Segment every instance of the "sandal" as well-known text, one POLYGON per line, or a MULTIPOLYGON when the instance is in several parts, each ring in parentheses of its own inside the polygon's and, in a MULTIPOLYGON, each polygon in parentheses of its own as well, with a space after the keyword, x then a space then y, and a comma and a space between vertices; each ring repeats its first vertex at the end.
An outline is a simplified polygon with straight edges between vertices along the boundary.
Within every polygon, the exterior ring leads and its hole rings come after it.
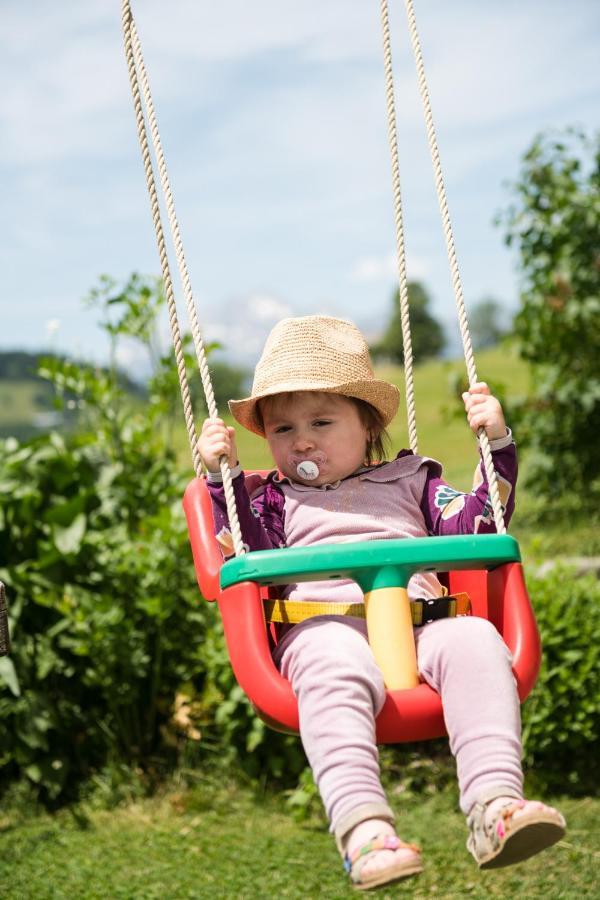
POLYGON ((471 833, 467 841, 467 847, 474 857, 481 869, 496 868, 511 865, 522 861, 554 844, 564 836, 566 825, 564 818, 557 810, 534 801, 506 798, 506 803, 486 818, 486 810, 492 800, 476 802, 470 812, 467 821, 471 833), (522 814, 513 819, 515 813, 522 810, 522 814))
POLYGON ((360 890, 366 890, 396 881, 402 878, 423 872, 420 847, 404 842, 395 835, 376 835, 372 840, 358 848, 350 854, 345 855, 343 865, 350 878, 353 885, 360 890), (406 849, 413 851, 417 856, 393 863, 386 867, 362 877, 362 869, 372 855, 382 850, 397 850, 406 849))

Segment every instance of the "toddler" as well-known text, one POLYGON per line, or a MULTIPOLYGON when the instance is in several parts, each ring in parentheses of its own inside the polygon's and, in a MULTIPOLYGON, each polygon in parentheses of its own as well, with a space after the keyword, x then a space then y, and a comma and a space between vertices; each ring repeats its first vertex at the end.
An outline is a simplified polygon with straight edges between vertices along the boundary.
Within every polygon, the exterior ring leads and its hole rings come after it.
MULTIPOLYGON (((281 320, 269 336, 256 370, 251 397, 229 403, 233 415, 241 425, 266 438, 277 467, 249 497, 237 456, 234 430, 219 420, 205 420, 198 448, 207 470, 217 538, 226 557, 231 554, 231 541, 218 460, 225 455, 231 467, 243 539, 249 550, 327 543, 496 531, 485 472, 480 460, 471 493, 463 494, 445 484, 439 463, 403 449, 392 461, 385 461, 385 429, 398 410, 398 388, 374 377, 366 341, 353 323, 324 315, 281 320)), ((395 836, 394 815, 381 786, 374 722, 385 701, 385 684, 367 641, 364 618, 328 614, 281 627, 273 656, 280 671, 290 682, 298 701, 301 738, 347 871, 356 888, 372 888, 422 871, 421 850, 395 836)), ((438 620, 414 629, 419 677, 440 694, 452 752, 456 759, 461 805, 469 830, 467 845, 481 868, 504 866, 523 860, 563 837, 566 822, 556 809, 523 798, 519 702, 508 649, 493 626, 483 618, 463 616, 438 620)), ((513 512, 517 467, 515 446, 500 405, 483 382, 463 394, 468 421, 474 432, 483 427, 488 435, 507 521, 513 512)), ((362 594, 355 582, 342 580, 289 584, 282 594, 292 600, 362 603, 362 594)), ((409 599, 441 597, 444 590, 432 572, 414 575, 408 586, 409 599)))

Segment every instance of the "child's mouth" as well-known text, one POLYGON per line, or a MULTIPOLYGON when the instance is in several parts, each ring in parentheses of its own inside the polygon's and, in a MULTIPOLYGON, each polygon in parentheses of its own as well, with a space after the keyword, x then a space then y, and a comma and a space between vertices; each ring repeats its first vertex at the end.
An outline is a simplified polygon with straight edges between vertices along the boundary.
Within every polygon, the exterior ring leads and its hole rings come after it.
POLYGON ((313 481, 317 479, 321 473, 321 470, 326 463, 327 459, 325 454, 317 451, 308 456, 301 456, 297 454, 290 454, 288 461, 290 466, 296 473, 299 478, 306 481, 313 481))

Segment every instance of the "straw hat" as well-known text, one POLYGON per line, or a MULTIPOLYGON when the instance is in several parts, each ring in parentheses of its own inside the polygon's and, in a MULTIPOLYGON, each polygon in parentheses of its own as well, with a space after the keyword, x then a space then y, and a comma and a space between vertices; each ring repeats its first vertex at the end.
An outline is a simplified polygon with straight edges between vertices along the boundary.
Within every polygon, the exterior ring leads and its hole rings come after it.
POLYGON ((399 392, 397 387, 374 377, 368 346, 362 334, 352 322, 328 316, 316 315, 282 319, 269 334, 261 357, 256 367, 251 397, 229 401, 230 412, 241 425, 264 437, 264 432, 257 407, 260 399, 280 393, 298 391, 324 391, 365 400, 379 411, 386 426, 393 418, 399 405, 399 392))

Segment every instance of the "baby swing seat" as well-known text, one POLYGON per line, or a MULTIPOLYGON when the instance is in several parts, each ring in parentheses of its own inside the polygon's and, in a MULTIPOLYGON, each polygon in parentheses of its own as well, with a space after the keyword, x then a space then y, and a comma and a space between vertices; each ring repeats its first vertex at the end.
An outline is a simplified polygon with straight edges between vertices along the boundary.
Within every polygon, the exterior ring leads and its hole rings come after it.
MULTIPOLYGON (((392 583, 404 586, 415 571, 436 571, 451 594, 466 591, 471 598, 472 614, 491 620, 513 655, 513 669, 521 701, 533 688, 539 668, 541 652, 539 635, 524 580, 517 542, 509 535, 466 535, 338 544, 251 552, 225 562, 215 538, 211 503, 205 478, 193 478, 186 490, 183 503, 187 519, 198 584, 205 599, 218 602, 228 651, 235 677, 263 720, 277 730, 295 733, 299 731, 297 703, 289 682, 281 676, 272 660, 263 605, 269 586, 329 578, 353 578, 365 590, 392 583)), ((377 742, 394 743, 431 739, 446 734, 440 697, 426 684, 406 690, 388 690, 385 704, 377 719, 377 742)))

